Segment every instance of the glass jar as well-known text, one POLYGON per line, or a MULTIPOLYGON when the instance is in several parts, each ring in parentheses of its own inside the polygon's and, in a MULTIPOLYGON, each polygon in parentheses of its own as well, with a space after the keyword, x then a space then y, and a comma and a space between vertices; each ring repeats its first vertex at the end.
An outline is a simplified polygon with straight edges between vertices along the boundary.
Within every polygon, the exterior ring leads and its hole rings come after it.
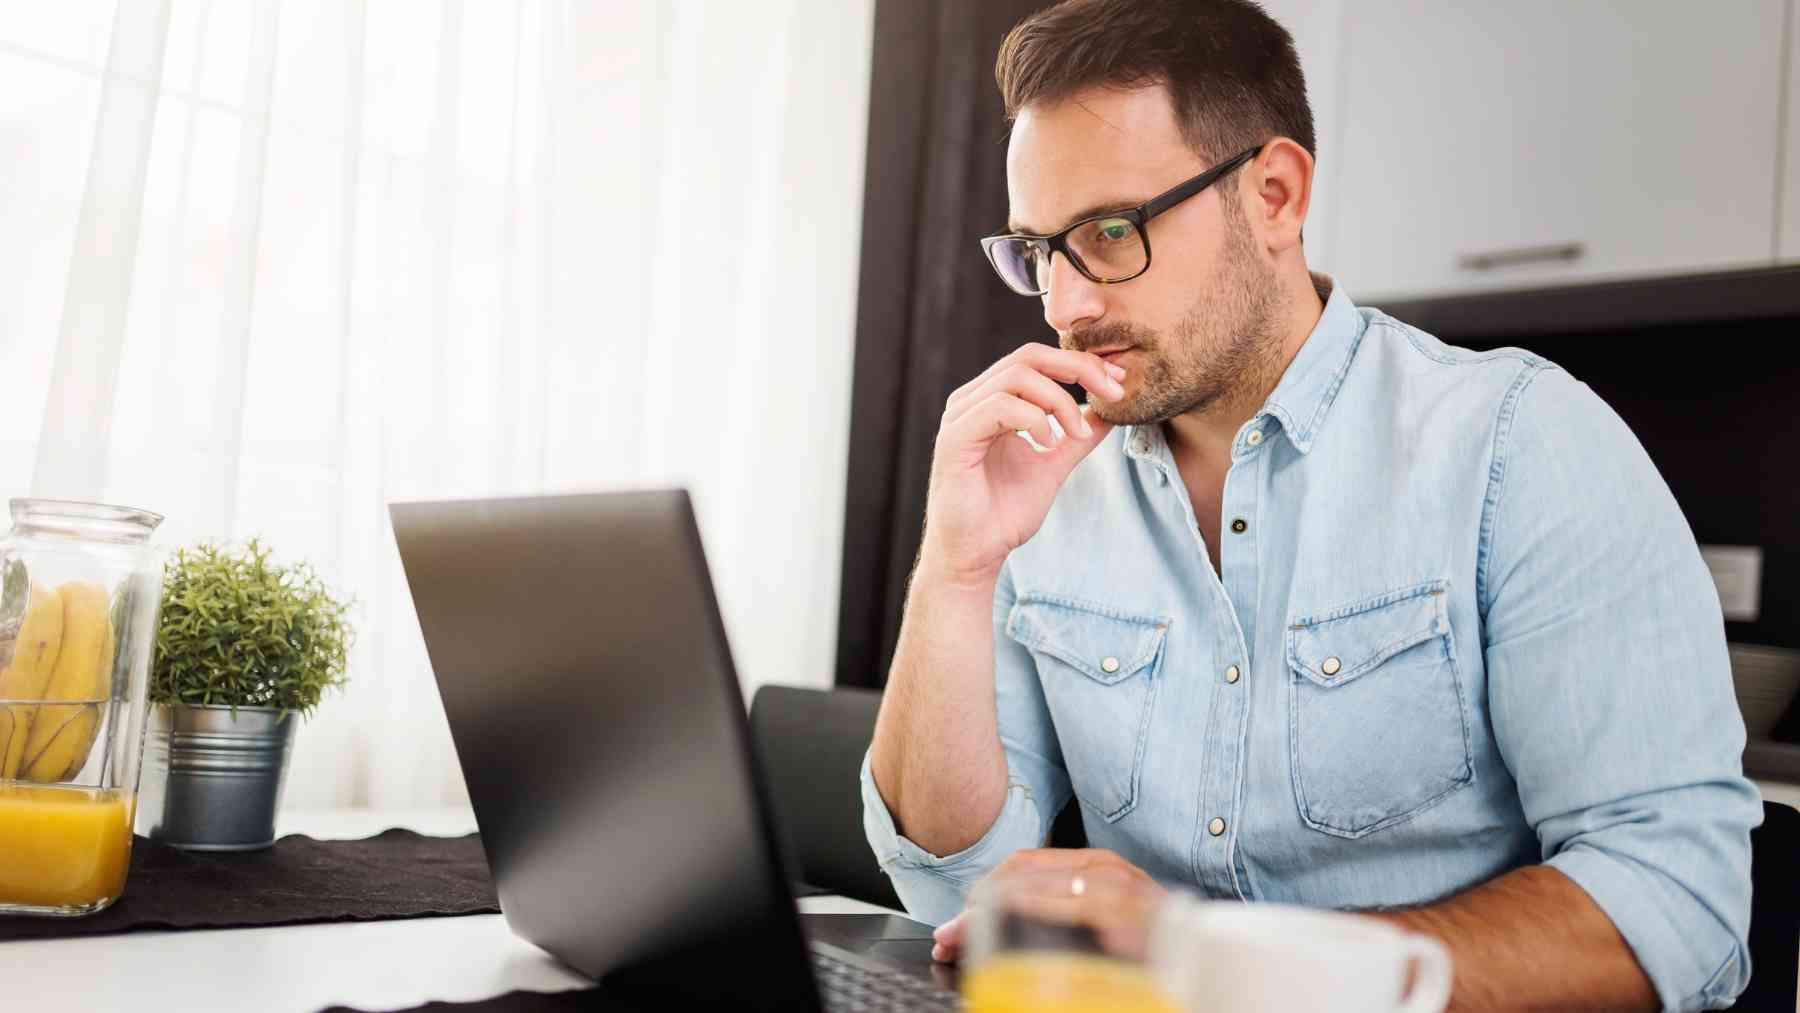
POLYGON ((117 506, 36 499, 11 500, 12 527, 0 539, 0 884, 0 914, 83 915, 105 908, 122 894, 127 871, 147 705, 147 692, 162 586, 161 556, 148 539, 163 517, 155 513, 117 506))
POLYGON ((1147 892, 1117 869, 999 869, 974 885, 969 896, 966 951, 960 964, 960 985, 966 1013, 1023 1013, 1027 1011, 1107 1011, 1111 1013, 1181 1013, 1145 957, 1147 932, 1162 892, 1147 892), (1084 917, 1084 896, 1088 902, 1106 904, 1117 915, 1113 933, 1101 934, 1084 917))

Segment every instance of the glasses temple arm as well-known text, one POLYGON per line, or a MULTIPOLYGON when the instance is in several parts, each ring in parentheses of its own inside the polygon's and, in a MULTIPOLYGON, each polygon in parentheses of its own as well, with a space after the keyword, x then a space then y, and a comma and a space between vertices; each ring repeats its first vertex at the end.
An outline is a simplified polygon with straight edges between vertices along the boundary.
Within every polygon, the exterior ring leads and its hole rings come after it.
POLYGON ((1138 210, 1146 222, 1177 204, 1191 197, 1215 183, 1218 179, 1249 161, 1262 152, 1261 145, 1242 152, 1141 205, 1138 210))

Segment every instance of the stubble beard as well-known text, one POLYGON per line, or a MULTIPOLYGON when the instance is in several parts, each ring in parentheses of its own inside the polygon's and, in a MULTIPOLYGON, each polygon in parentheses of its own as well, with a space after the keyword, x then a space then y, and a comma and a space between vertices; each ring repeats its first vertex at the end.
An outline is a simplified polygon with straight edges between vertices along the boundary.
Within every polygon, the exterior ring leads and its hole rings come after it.
POLYGON ((1228 201, 1225 211, 1228 238, 1213 290, 1201 294, 1170 334, 1158 334, 1127 324, 1107 325, 1081 332, 1070 346, 1086 349, 1126 343, 1137 348, 1127 381, 1128 397, 1118 402, 1090 397, 1092 414, 1113 425, 1154 425, 1188 413, 1207 414, 1266 397, 1280 370, 1280 340, 1273 327, 1279 305, 1274 273, 1254 256, 1247 219, 1235 201, 1228 201))

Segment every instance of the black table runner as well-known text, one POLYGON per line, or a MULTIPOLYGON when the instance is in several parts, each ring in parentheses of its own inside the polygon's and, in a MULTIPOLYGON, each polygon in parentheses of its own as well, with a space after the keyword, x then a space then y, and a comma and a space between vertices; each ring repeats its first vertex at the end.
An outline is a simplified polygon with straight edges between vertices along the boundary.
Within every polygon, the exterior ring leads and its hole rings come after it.
POLYGON ((499 913, 499 908, 478 835, 442 839, 396 829, 362 840, 322 841, 301 835, 284 836, 270 848, 248 852, 185 852, 140 837, 134 841, 127 883, 122 898, 106 911, 80 918, 0 917, 0 941, 78 937, 148 930, 231 928, 499 913))
MULTIPOLYGON (((469 1002, 452 1002, 436 1001, 412 1008, 402 1013, 564 1013, 642 1013, 649 1007, 639 1004, 630 1004, 597 988, 553 993, 514 991, 491 999, 469 1002)), ((358 1007, 334 1006, 321 1013, 366 1013, 358 1007)))

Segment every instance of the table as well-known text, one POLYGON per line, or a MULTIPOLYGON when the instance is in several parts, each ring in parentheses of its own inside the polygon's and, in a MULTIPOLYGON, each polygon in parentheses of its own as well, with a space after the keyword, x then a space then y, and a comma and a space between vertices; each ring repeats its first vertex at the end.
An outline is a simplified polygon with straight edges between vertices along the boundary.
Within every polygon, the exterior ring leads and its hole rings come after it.
MULTIPOLYGON (((513 935, 500 915, 238 929, 132 933, 101 937, 0 943, 0 972, 12 996, 30 998, 36 1007, 132 1013, 163 1009, 233 1013, 248 1009, 308 1013, 339 1004, 370 1010, 400 1010, 434 1000, 475 1001, 519 989, 549 992, 587 987, 591 983, 532 944, 513 935)), ((475 830, 472 812, 466 809, 296 811, 280 816, 277 833, 305 833, 320 839, 353 839, 398 826, 433 835, 459 835, 475 830)), ((804 912, 883 912, 887 909, 842 897, 814 897, 798 902, 804 912)))

